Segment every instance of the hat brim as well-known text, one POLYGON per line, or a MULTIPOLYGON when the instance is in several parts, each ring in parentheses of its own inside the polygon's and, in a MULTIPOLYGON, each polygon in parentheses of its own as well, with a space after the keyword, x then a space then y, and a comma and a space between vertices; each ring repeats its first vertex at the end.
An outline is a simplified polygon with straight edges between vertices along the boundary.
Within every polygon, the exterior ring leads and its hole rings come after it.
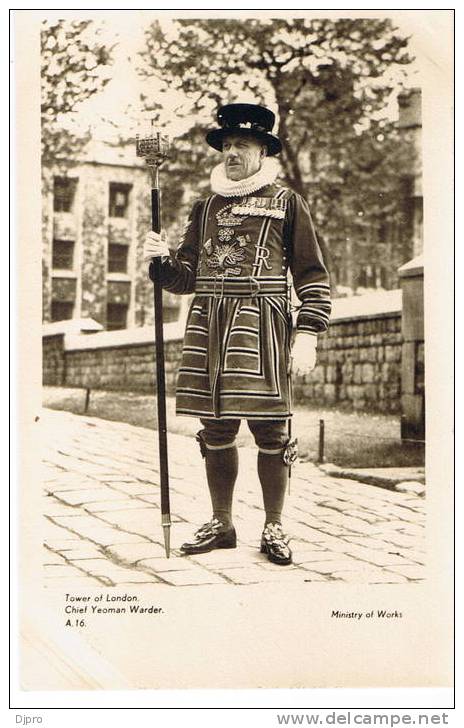
POLYGON ((241 128, 237 129, 224 129, 220 128, 211 130, 207 133, 205 138, 208 145, 218 151, 222 152, 222 148, 224 137, 237 134, 254 137, 266 145, 268 149, 268 156, 274 156, 278 154, 282 151, 282 146, 278 137, 270 133, 257 131, 252 129, 245 129, 241 128))

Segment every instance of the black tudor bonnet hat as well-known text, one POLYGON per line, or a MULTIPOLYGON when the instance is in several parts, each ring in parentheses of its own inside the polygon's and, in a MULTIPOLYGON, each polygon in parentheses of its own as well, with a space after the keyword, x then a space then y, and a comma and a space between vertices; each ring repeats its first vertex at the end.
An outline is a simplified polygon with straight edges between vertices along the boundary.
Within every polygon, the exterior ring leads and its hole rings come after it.
POLYGON ((271 133, 275 120, 275 115, 271 110, 261 105, 243 103, 227 104, 219 108, 217 114, 217 119, 219 127, 211 130, 206 134, 206 142, 217 151, 222 151, 223 140, 226 135, 238 133, 255 137, 267 145, 269 156, 277 155, 283 149, 279 138, 271 133))

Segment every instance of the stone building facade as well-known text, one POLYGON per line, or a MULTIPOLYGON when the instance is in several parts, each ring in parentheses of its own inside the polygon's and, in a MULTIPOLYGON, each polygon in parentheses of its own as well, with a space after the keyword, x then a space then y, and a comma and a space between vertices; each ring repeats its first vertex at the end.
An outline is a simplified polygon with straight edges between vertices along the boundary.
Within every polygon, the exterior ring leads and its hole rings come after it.
MULTIPOLYGON (((92 318, 108 330, 128 328, 153 322, 152 285, 147 276, 147 266, 142 259, 143 238, 151 223, 149 177, 142 161, 136 158, 134 150, 96 145, 88 149, 85 159, 64 172, 60 170, 43 170, 43 322, 83 318, 92 318)), ((167 321, 177 318, 179 306, 178 299, 167 293, 164 298, 165 317, 167 321)))

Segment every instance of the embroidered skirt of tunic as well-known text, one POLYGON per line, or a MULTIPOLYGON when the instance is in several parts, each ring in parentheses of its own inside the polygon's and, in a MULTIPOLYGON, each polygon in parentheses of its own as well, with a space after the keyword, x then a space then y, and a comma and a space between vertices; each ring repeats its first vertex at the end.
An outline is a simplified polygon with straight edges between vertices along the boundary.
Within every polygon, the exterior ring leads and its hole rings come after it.
POLYGON ((177 413, 204 417, 262 419, 286 418, 290 416, 289 378, 290 324, 286 311, 286 296, 225 296, 219 297, 198 295, 193 299, 188 317, 181 364, 177 384, 177 413))

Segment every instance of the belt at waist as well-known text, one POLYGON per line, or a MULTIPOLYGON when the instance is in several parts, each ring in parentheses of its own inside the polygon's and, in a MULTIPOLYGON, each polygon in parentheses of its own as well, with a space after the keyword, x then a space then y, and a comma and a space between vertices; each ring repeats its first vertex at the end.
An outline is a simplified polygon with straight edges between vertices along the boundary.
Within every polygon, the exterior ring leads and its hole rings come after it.
POLYGON ((214 277, 202 277, 198 276, 196 280, 195 293, 216 298, 229 297, 248 297, 278 295, 282 295, 286 293, 287 289, 287 279, 281 276, 256 278, 252 277, 228 277, 219 275, 214 277))

